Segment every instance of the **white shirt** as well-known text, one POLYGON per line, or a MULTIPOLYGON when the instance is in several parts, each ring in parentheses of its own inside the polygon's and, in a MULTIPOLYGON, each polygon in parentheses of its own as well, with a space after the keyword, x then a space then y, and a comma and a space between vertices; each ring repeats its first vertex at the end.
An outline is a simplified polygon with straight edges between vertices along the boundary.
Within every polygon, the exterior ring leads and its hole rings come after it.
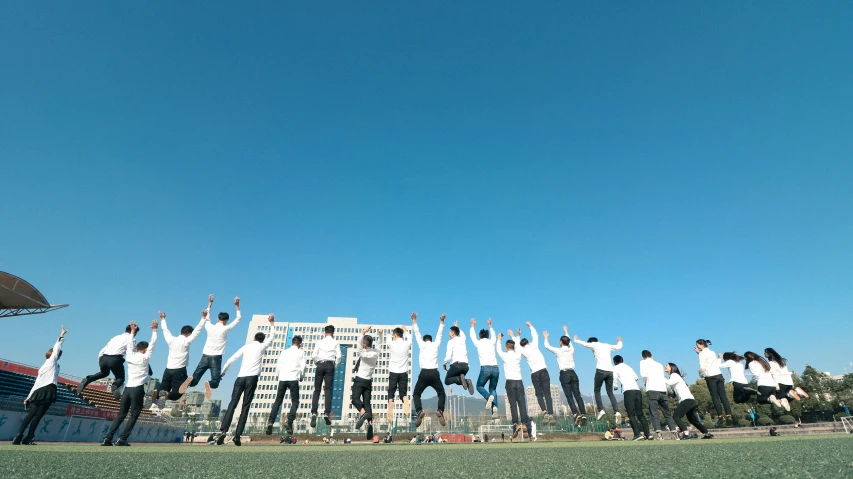
POLYGON ((647 391, 663 392, 664 393, 667 391, 664 367, 652 358, 647 358, 640 361, 640 375, 643 379, 647 391))
POLYGON ((624 362, 614 366, 614 381, 618 379, 621 383, 623 392, 625 391, 638 390, 640 389, 637 383, 638 377, 633 369, 624 362))
POLYGON ((787 367, 788 366, 782 367, 775 361, 769 361, 771 369, 771 374, 773 378, 778 384, 782 385, 786 385, 793 386, 792 376, 787 367))
POLYGON ((190 346, 194 340, 198 337, 205 324, 206 319, 202 318, 192 333, 188 336, 178 335, 180 336, 173 336, 167 326, 165 317, 161 323, 164 338, 169 348, 169 351, 166 369, 177 369, 186 367, 188 361, 190 346))
POLYGON ((423 340, 416 322, 413 326, 414 335, 420 350, 419 355, 419 364, 421 369, 438 369, 438 360, 439 349, 442 339, 442 334, 444 327, 444 323, 440 323, 437 333, 433 341, 423 341, 423 340))
POLYGON ((538 334, 534 327, 530 327, 531 339, 526 346, 521 346, 521 354, 526 359, 532 374, 546 368, 546 363, 543 355, 538 347, 538 334))
POLYGON ((393 331, 391 334, 391 340, 387 342, 390 353, 388 366, 391 373, 404 373, 408 372, 408 365, 411 348, 411 341, 409 333, 405 331, 402 338, 393 338, 393 331))
POLYGON ((127 369, 126 388, 142 386, 148 383, 150 379, 149 370, 149 365, 150 359, 153 353, 157 338, 157 334, 156 330, 152 330, 152 336, 145 353, 140 353, 136 351, 136 342, 134 336, 129 333, 126 345, 126 362, 128 365, 127 369))
POLYGON ((673 373, 666 382, 667 386, 671 386, 678 398, 679 402, 682 402, 689 399, 694 399, 694 397, 691 393, 687 384, 679 374, 673 373))
POLYGON ((379 350, 375 346, 377 345, 379 338, 377 337, 374 341, 374 346, 369 349, 365 349, 362 347, 363 339, 358 342, 358 351, 360 360, 359 363, 359 367, 356 373, 356 377, 368 380, 372 380, 372 376, 380 354, 379 350))
POLYGON ((315 365, 321 361, 334 361, 336 368, 341 360, 341 351, 338 343, 334 336, 325 336, 324 338, 317 342, 312 353, 312 357, 315 365))
POLYGON ((731 380, 732 383, 748 384, 745 374, 745 369, 743 365, 740 361, 728 360, 720 364, 720 368, 727 368, 730 370, 731 380))
POLYGON ((772 375, 770 371, 765 371, 762 365, 757 361, 751 361, 749 364, 749 369, 752 375, 756 378, 757 386, 764 386, 776 388, 777 384, 772 375))
POLYGON ((305 368, 306 362, 304 353, 302 349, 296 346, 291 346, 281 352, 277 364, 279 376, 279 381, 296 381, 300 380, 305 368))
POLYGON ((229 358, 223 367, 221 373, 223 377, 229 368, 238 358, 243 357, 238 375, 238 377, 244 377, 259 376, 264 354, 276 337, 275 330, 266 336, 263 342, 254 341, 242 347, 229 358))
POLYGON ((611 356, 611 351, 622 349, 622 341, 620 341, 615 345, 599 342, 588 343, 581 340, 575 340, 576 343, 584 347, 591 349, 596 360, 596 369, 604 371, 613 371, 613 366, 611 356))
POLYGON ((489 331, 489 338, 478 338, 478 337, 473 326, 471 325, 469 333, 473 343, 477 349, 479 361, 481 366, 498 366, 495 349, 496 335, 494 330, 490 326, 489 331))
POLYGON ((553 347, 548 343, 548 339, 544 337, 544 345, 546 349, 556 355, 558 363, 558 366, 561 371, 566 370, 572 370, 575 368, 574 355, 574 349, 570 341, 568 346, 553 347))
POLYGON ((203 355, 214 356, 219 356, 223 355, 225 351, 226 341, 228 334, 241 320, 241 314, 238 310, 234 321, 227 324, 223 324, 211 316, 210 308, 207 315, 216 322, 207 322, 204 327, 207 333, 207 338, 203 350, 203 355))
MULTIPOLYGON (((99 353, 99 357, 106 355, 125 355, 128 348, 128 337, 135 338, 131 333, 124 333, 113 337, 99 353)), ((130 348, 131 350, 135 349, 135 341, 134 346, 130 348)))
POLYGON ((520 351, 516 350, 508 351, 504 351, 502 345, 496 342, 496 353, 501 358, 504 363, 504 374, 507 381, 512 380, 522 380, 521 371, 521 365, 522 355, 520 351))
POLYGON ((452 338, 448 341, 446 355, 443 364, 463 363, 468 363, 467 349, 465 341, 466 339, 464 334, 460 329, 460 335, 452 338))
POLYGON ((700 367, 699 372, 701 377, 709 377, 723 374, 719 366, 719 358, 711 349, 706 347, 698 352, 700 367))
POLYGON ((27 397, 28 400, 36 390, 51 384, 57 384, 60 368, 58 364, 59 353, 61 352, 61 344, 64 338, 60 337, 53 347, 53 351, 51 355, 38 370, 38 374, 36 380, 27 397))

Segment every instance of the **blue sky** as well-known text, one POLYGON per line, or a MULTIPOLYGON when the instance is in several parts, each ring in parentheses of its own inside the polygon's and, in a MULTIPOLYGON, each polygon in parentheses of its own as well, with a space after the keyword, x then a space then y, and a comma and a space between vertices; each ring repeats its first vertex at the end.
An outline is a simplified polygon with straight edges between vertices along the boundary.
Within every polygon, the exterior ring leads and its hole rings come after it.
MULTIPOLYGON (((63 370, 73 375, 94 372, 98 349, 129 320, 148 321, 164 309, 174 325, 194 324, 209 292, 218 295, 218 310, 239 294, 247 314, 275 312, 280 320, 311 321, 331 316, 356 316, 367 321, 405 321, 415 309, 426 327, 443 311, 467 326, 469 317, 492 318, 501 330, 529 321, 554 333, 564 323, 583 337, 624 338, 627 361, 635 367, 643 348, 695 371, 694 339, 711 338, 717 351, 777 348, 799 370, 807 363, 836 374, 850 369, 853 298, 853 93, 849 2, 597 3, 544 2, 316 3, 151 2, 144 5, 4 2, 0 7, 0 157, 6 202, 0 268, 32 281, 51 300, 72 306, 49 315, 2 320, 0 357, 37 365, 63 323, 70 329, 63 370)), ((592 391, 593 355, 581 350, 577 364, 585 393, 592 391)), ((245 340, 245 329, 236 329, 228 348, 229 355, 245 340)), ((159 376, 167 358, 164 347, 152 362, 159 376)), ((193 367, 202 353, 197 343, 189 361, 193 367)), ((547 355, 554 382, 557 362, 547 355)))

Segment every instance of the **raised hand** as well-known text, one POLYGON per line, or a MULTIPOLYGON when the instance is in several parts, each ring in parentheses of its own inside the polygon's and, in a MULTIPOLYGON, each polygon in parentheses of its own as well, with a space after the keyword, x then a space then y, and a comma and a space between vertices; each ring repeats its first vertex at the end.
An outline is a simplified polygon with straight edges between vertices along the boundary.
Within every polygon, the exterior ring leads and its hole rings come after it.
POLYGON ((521 335, 521 328, 518 328, 517 331, 519 338, 521 335))
POLYGON ((164 312, 160 311, 158 311, 158 315, 161 320, 165 320, 166 318, 166 314, 164 312))
POLYGON ((212 304, 214 301, 214 295, 212 294, 210 294, 208 298, 210 304, 212 304))
POLYGON ((532 326, 531 322, 528 321, 524 324, 529 328, 533 327, 532 326))
POLYGON ((362 336, 367 334, 372 328, 372 326, 366 326, 363 331, 362 334, 362 336))
POLYGON ((565 335, 568 336, 569 334, 569 333, 568 329, 566 325, 563 325, 563 330, 565 335))
POLYGON ((412 323, 415 324, 417 320, 417 314, 416 312, 412 312, 411 315, 412 323))
POLYGON ((617 336, 617 342, 622 342, 622 338, 621 336, 617 336))
POLYGON ((487 324, 490 329, 492 326, 492 319, 490 318, 487 319, 487 324))
POLYGON ((455 321, 454 324, 454 326, 458 327, 458 321, 455 321))
POLYGON ((134 321, 133 320, 130 324, 132 333, 136 333, 139 329, 139 328, 136 322, 134 321))
POLYGON ((274 324, 275 320, 273 312, 268 315, 268 320, 271 325, 274 324))
POLYGON ((514 337, 513 331, 510 329, 508 329, 508 334, 511 338, 514 337))
POLYGON ((473 328, 476 324, 476 320, 475 318, 471 318, 470 323, 471 321, 471 325, 473 328))
POLYGON ((208 311, 206 310, 202 310, 201 314, 203 319, 207 319, 208 313, 208 311))
POLYGON ((240 305, 240 299, 239 297, 235 297, 233 301, 234 304, 238 309, 240 305))
POLYGON ((549 337, 549 333, 547 331, 543 331, 542 334, 545 339, 547 339, 549 337))
POLYGON ((443 323, 444 323, 445 320, 447 315, 445 314, 447 313, 443 313, 440 317, 440 322, 443 323))
POLYGON ((61 337, 65 337, 63 336, 69 331, 64 328, 64 325, 62 325, 61 328, 61 337))
POLYGON ((578 335, 574 335, 574 340, 576 341, 580 340, 579 339, 578 335))
POLYGON ((408 333, 408 328, 404 325, 402 327, 401 325, 401 329, 405 332, 403 333, 408 333))
POLYGON ((155 331, 159 328, 158 327, 159 324, 157 320, 152 320, 151 324, 150 325, 151 329, 155 331))

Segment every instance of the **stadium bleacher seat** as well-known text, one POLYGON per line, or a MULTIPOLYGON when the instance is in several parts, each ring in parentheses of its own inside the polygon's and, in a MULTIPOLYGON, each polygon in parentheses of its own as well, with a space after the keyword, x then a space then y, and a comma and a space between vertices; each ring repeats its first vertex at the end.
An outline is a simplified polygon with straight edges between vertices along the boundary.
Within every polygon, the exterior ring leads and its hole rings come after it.
MULTIPOLYGON (((26 397, 29 393, 35 381, 36 377, 4 370, 0 370, 0 397, 26 397)), ((92 407, 85 399, 78 396, 66 386, 60 384, 57 389, 57 402, 62 402, 81 406, 92 407)))

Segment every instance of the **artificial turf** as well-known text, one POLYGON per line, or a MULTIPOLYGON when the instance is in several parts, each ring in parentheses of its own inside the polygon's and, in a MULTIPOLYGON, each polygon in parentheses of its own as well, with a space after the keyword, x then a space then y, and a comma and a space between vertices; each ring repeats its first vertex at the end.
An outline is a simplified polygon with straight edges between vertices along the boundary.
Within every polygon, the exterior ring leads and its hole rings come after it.
POLYGON ((625 477, 724 477, 728 478, 781 477, 814 478, 853 477, 853 435, 828 436, 728 439, 652 442, 579 442, 525 443, 389 445, 381 444, 260 446, 136 445, 128 448, 79 445, 0 446, 0 477, 7 478, 135 478, 157 479, 231 477, 254 478, 281 477, 365 478, 448 477, 486 478, 625 477))

